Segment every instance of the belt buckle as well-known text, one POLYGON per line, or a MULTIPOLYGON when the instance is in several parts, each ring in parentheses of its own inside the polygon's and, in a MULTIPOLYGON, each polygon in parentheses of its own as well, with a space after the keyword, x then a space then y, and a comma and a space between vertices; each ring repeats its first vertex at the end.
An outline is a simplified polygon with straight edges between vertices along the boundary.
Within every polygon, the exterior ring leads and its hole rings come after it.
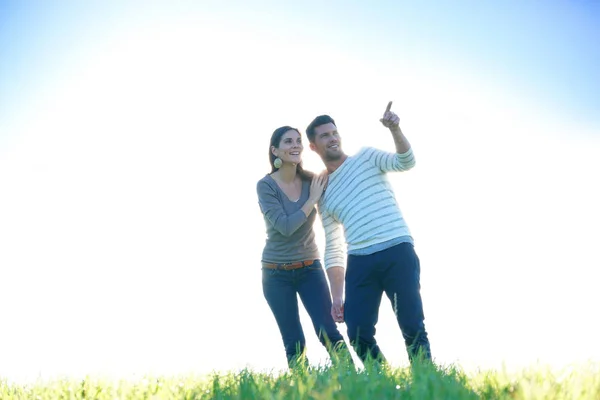
POLYGON ((290 263, 281 263, 280 262, 279 267, 284 270, 288 270, 288 268, 286 268, 290 266, 294 263, 288 262, 290 263))

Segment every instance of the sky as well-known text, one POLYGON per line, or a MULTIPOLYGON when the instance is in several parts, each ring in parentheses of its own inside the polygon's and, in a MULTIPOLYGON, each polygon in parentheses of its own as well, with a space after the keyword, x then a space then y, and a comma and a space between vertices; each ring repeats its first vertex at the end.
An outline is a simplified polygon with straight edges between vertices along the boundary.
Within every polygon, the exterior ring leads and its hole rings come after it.
MULTIPOLYGON (((285 356, 277 327, 261 291, 260 258, 266 234, 256 195, 256 182, 269 172, 267 153, 270 135, 278 126, 291 125, 303 131, 314 116, 325 113, 334 116, 348 155, 367 145, 393 151, 393 139, 378 121, 390 100, 418 160, 414 170, 389 176, 399 204, 413 234, 422 269, 422 293, 433 354, 439 363, 457 363, 466 368, 518 368, 540 362, 559 367, 600 358, 600 328, 593 316, 600 300, 596 285, 600 263, 598 252, 600 145, 600 3, 595 1, 503 2, 340 2, 230 1, 124 2, 0 1, 0 311, 0 376, 18 380, 59 376, 200 373, 249 367, 262 370, 285 368, 285 356)), ((389 303, 383 301, 376 336, 392 365, 404 366, 408 361, 389 303)), ((326 356, 303 309, 301 314, 311 363, 325 362, 326 356)), ((319 172, 324 165, 306 146, 303 156, 306 168, 319 172)), ((319 220, 314 226, 320 248, 325 248, 319 220)))

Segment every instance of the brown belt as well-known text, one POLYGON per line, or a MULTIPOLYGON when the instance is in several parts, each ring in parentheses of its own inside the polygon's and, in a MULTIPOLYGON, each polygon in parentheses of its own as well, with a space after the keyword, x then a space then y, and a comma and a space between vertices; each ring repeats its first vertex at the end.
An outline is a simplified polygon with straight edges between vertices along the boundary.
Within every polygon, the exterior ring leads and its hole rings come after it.
POLYGON ((308 261, 303 261, 291 263, 280 263, 276 264, 266 263, 262 263, 263 267, 269 269, 273 269, 292 270, 301 268, 312 265, 314 262, 314 260, 306 260, 308 261))

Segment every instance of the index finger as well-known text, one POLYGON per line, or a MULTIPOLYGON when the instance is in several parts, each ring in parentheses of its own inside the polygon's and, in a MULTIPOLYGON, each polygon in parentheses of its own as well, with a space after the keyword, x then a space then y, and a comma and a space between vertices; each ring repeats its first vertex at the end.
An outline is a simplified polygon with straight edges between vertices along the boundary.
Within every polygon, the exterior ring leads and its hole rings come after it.
POLYGON ((391 110, 392 102, 393 101, 389 101, 389 103, 388 104, 385 112, 389 112, 391 110))

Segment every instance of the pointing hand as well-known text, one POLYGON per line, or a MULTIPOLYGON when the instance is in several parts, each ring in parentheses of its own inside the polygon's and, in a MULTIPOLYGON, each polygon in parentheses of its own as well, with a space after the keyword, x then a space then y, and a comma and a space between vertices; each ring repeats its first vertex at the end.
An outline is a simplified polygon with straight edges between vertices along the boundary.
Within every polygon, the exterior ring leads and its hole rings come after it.
POLYGON ((391 111, 392 102, 391 100, 388 104, 384 114, 380 121, 384 126, 391 129, 396 128, 399 126, 399 118, 395 113, 391 111))

